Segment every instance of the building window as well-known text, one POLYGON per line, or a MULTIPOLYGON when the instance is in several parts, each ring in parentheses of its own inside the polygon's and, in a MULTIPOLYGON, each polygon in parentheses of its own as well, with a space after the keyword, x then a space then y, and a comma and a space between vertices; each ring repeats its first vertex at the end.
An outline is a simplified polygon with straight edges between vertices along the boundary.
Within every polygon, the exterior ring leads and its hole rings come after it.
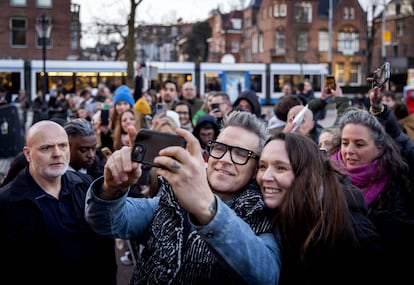
POLYGON ((242 19, 233 19, 231 20, 233 29, 239 30, 242 29, 242 19))
POLYGON ((258 52, 258 45, 259 41, 258 36, 256 33, 254 36, 253 34, 252 41, 252 53, 254 54, 258 52))
POLYGON ((259 51, 260 53, 264 52, 264 38, 263 33, 260 33, 259 36, 259 51))
POLYGON ((286 17, 287 13, 287 8, 286 4, 280 4, 279 9, 279 13, 281 17, 286 17))
POLYGON ((275 18, 279 17, 280 13, 279 15, 279 4, 274 4, 273 10, 273 14, 275 18))
POLYGON ((297 38, 297 50, 300 51, 306 51, 308 47, 308 43, 307 38, 308 33, 305 31, 299 31, 297 38))
POLYGON ((27 6, 27 0, 10 0, 10 6, 27 6))
POLYGON ((74 20, 71 24, 71 49, 74 50, 78 49, 78 44, 79 30, 78 23, 75 21, 74 20))
POLYGON ((355 11, 354 7, 350 7, 349 11, 350 15, 349 13, 349 18, 350 20, 354 20, 355 18, 355 11))
POLYGON ((281 55, 285 54, 285 35, 283 30, 279 29, 277 31, 276 29, 275 40, 275 50, 277 55, 281 55))
POLYGON ((345 74, 344 63, 340 62, 335 64, 335 71, 334 73, 336 81, 340 84, 344 84, 345 78, 345 74))
POLYGON ((354 7, 344 7, 344 12, 343 16, 344 20, 354 20, 355 18, 355 11, 354 7))
POLYGON ((237 40, 232 40, 231 47, 232 52, 235 53, 239 52, 239 41, 237 40))
POLYGON ((273 15, 275 18, 282 17, 286 17, 287 12, 286 11, 286 4, 274 4, 273 9, 273 15))
POLYGON ((399 37, 404 36, 404 26, 403 21, 399 20, 397 20, 396 25, 396 35, 399 37))
POLYGON ((350 79, 350 85, 360 85, 361 71, 361 64, 359 63, 354 63, 356 62, 352 63, 351 62, 350 79))
POLYGON ((328 31, 319 31, 319 39, 318 37, 319 43, 319 51, 324 52, 324 51, 328 51, 329 44, 328 35, 328 31))
POLYGON ((19 18, 15 17, 17 18, 11 18, 10 20, 11 40, 11 45, 15 47, 18 46, 22 47, 27 45, 27 19, 25 18, 19 18))
POLYGON ((344 54, 349 55, 354 54, 354 53, 359 51, 359 34, 351 28, 345 28, 338 33, 338 51, 342 52, 344 54))
POLYGON ((36 7, 48 8, 52 7, 52 0, 36 0, 36 7))
POLYGON ((306 23, 311 23, 312 21, 312 8, 311 4, 304 3, 306 4, 299 4, 295 5, 295 19, 297 22, 306 23))

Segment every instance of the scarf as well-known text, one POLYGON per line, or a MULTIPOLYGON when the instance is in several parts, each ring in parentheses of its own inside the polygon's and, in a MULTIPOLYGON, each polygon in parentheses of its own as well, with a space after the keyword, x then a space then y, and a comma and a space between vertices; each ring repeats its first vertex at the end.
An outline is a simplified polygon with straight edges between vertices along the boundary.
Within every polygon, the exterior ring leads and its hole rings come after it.
POLYGON ((362 192, 366 203, 369 206, 377 197, 388 183, 389 177, 384 169, 378 167, 379 163, 377 159, 370 163, 362 165, 356 167, 348 168, 343 161, 342 156, 340 150, 331 156, 331 159, 336 162, 340 169, 348 175, 351 180, 353 185, 357 186, 362 192))

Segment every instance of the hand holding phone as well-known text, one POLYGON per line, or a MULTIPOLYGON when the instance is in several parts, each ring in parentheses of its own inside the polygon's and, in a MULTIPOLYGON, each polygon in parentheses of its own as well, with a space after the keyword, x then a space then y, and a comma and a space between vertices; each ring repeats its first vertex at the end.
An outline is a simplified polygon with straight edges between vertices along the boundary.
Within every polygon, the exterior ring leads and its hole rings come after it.
POLYGON ((154 163, 155 157, 159 155, 160 150, 170 146, 180 146, 184 148, 186 147, 186 142, 183 137, 174 134, 163 132, 156 131, 149 129, 140 129, 136 137, 135 143, 131 153, 131 160, 142 164, 151 167, 160 167, 160 165, 154 163))
POLYGON ((327 93, 332 93, 331 89, 332 90, 336 90, 336 81, 334 76, 332 75, 327 75, 326 77, 326 81, 327 93))
POLYGON ((389 62, 386 62, 373 73, 371 78, 372 82, 372 88, 376 87, 376 86, 381 89, 384 85, 388 83, 390 78, 390 66, 389 62))
POLYGON ((167 109, 168 109, 166 104, 164 103, 157 103, 156 106, 156 114, 165 114, 167 113, 167 109))

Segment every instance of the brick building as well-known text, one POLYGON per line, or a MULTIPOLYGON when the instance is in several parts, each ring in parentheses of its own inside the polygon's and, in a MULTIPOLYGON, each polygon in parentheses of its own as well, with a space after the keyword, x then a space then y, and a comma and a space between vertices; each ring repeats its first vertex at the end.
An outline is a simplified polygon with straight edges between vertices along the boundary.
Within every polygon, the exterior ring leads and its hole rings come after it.
POLYGON ((71 3, 71 0, 5 0, 0 2, 0 35, 0 58, 7 59, 42 59, 42 39, 37 36, 36 29, 36 22, 41 21, 43 14, 46 20, 52 23, 50 39, 46 42, 47 50, 47 59, 78 59, 80 52, 81 27, 79 18, 80 12, 80 5, 71 3))
POLYGON ((414 25, 414 5, 413 1, 407 0, 394 0, 387 4, 384 15, 382 12, 375 17, 373 23, 373 32, 372 63, 372 67, 378 67, 385 61, 390 62, 391 70, 391 82, 398 87, 404 86, 407 81, 407 68, 414 68, 414 34, 411 30, 414 25), (385 28, 384 43, 382 39, 383 27, 383 23, 385 28))

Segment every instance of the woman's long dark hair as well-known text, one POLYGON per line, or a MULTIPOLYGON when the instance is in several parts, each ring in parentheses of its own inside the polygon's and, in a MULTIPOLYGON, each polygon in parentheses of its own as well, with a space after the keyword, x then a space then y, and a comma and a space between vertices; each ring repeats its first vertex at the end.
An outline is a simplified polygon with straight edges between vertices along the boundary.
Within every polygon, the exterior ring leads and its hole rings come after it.
POLYGON ((307 137, 298 134, 278 132, 267 140, 266 144, 274 140, 280 140, 285 141, 286 149, 295 178, 291 186, 285 195, 275 217, 275 222, 278 227, 284 254, 297 257, 297 262, 303 262, 309 249, 316 246, 322 246, 328 248, 334 247, 340 241, 346 238, 353 243, 357 241, 353 230, 351 214, 347 204, 344 192, 339 181, 340 173, 334 168, 326 154, 322 153, 314 141, 307 137))

